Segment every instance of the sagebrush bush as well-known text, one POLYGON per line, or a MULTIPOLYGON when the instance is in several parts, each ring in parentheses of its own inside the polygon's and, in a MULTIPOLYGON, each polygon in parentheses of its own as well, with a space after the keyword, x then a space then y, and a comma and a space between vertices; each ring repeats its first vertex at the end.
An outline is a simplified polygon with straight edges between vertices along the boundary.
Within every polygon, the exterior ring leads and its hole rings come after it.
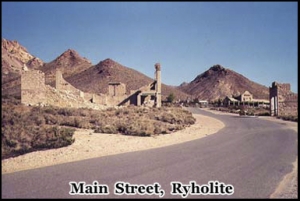
POLYGON ((281 115, 283 116, 279 116, 276 118, 282 119, 287 121, 291 121, 298 122, 298 116, 292 115, 281 115))
POLYGON ((172 107, 150 108, 132 106, 117 108, 111 108, 102 111, 89 109, 61 108, 51 106, 41 107, 31 107, 7 102, 2 105, 2 158, 6 158, 22 154, 41 149, 48 149, 71 145, 74 141, 72 137, 75 130, 68 127, 76 128, 93 129, 97 133, 106 133, 115 134, 120 133, 125 135, 146 136, 171 133, 178 130, 195 123, 195 119, 191 113, 179 107, 172 107))

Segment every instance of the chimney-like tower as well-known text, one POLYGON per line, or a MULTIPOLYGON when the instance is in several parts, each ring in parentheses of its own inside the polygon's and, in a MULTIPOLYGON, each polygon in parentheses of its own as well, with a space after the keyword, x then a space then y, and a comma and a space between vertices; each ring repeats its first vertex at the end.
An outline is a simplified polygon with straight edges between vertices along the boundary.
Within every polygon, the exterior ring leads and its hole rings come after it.
POLYGON ((156 92, 156 96, 155 94, 156 100, 156 107, 161 107, 161 67, 159 63, 156 63, 155 65, 156 73, 155 71, 156 79, 156 87, 155 85, 156 92))

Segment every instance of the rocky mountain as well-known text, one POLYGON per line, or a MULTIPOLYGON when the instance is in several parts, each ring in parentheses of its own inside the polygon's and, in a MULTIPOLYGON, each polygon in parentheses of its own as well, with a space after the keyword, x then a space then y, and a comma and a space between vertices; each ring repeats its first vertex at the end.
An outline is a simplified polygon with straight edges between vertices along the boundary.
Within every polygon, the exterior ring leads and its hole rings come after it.
POLYGON ((46 83, 50 83, 54 81, 55 79, 55 75, 56 69, 58 69, 62 72, 65 77, 70 77, 68 76, 74 75, 82 71, 87 69, 92 66, 92 64, 89 60, 85 58, 80 56, 75 50, 69 49, 68 49, 58 57, 54 60, 48 63, 46 63, 39 69, 41 70, 45 73, 46 79, 46 83))
MULTIPOLYGON (((86 92, 95 93, 108 93, 108 82, 121 82, 126 84, 127 92, 128 93, 152 82, 153 79, 131 68, 126 67, 116 62, 111 59, 107 59, 98 63, 97 65, 93 65, 89 60, 81 56, 74 50, 69 49, 52 61, 48 63, 44 63, 43 61, 29 53, 26 48, 21 45, 16 41, 10 41, 2 38, 2 94, 20 94, 20 74, 22 69, 38 69, 45 72, 47 84, 54 85, 55 72, 58 68, 63 74, 64 78, 76 87, 86 92)), ((176 99, 185 99, 189 97, 211 100, 239 95, 247 90, 253 94, 254 98, 268 99, 269 90, 268 87, 258 84, 235 72, 220 65, 213 65, 210 69, 199 75, 195 79, 189 83, 183 83, 177 87, 170 86, 162 84, 162 89, 163 99, 172 93, 175 95, 176 99)), ((164 72, 162 67, 162 74, 164 72)))
POLYGON ((177 88, 179 89, 193 96, 193 97, 205 100, 216 100, 220 98, 222 99, 228 96, 230 97, 242 94, 246 90, 253 94, 253 97, 259 99, 268 99, 269 95, 269 91, 268 87, 261 85, 250 80, 242 75, 224 67, 220 65, 214 65, 208 70, 201 74, 197 76, 194 80, 189 83, 184 83, 177 88))
POLYGON ((28 52, 26 48, 21 45, 16 41, 12 41, 8 40, 2 38, 2 61, 1 72, 2 82, 1 80, 2 88, 2 94, 16 94, 20 93, 20 74, 23 69, 36 69, 40 68, 43 64, 42 60, 32 55, 28 52))
MULTIPOLYGON (((126 84, 127 93, 129 94, 131 90, 135 90, 143 86, 151 83, 154 79, 151 78, 131 68, 122 65, 111 59, 106 59, 89 68, 66 79, 70 83, 77 88, 83 91, 93 93, 108 93, 108 86, 109 82, 121 82, 126 84)), ((163 99, 171 93, 175 95, 176 99, 185 99, 189 96, 175 87, 173 87, 163 84, 162 85, 162 91, 163 99)), ((153 65, 153 71, 155 71, 154 64, 153 65)), ((163 67, 162 72, 163 74, 163 67)))
POLYGON ((38 68, 43 65, 43 61, 29 53, 26 48, 21 45, 16 41, 12 41, 8 40, 2 38, 2 72, 5 74, 9 74, 7 73, 12 72, 19 73, 26 64, 30 68, 38 68))
MULTIPOLYGON (((45 73, 46 83, 54 86, 55 74, 56 69, 59 69, 63 74, 64 78, 77 88, 83 91, 93 93, 108 93, 108 82, 121 82, 126 84, 127 93, 130 93, 130 90, 135 90, 154 81, 145 75, 131 68, 126 67, 110 59, 107 59, 98 63, 97 65, 93 65, 89 60, 79 55, 75 50, 69 49, 52 61, 48 63, 45 63, 38 58, 30 54, 25 47, 21 46, 17 41, 10 41, 2 38, 2 94, 20 95, 20 76, 21 70, 25 68, 26 70, 37 69, 42 71, 45 73)), ((162 84, 162 88, 163 98, 172 93, 174 94, 176 98, 185 99, 190 96, 174 87, 162 84)))

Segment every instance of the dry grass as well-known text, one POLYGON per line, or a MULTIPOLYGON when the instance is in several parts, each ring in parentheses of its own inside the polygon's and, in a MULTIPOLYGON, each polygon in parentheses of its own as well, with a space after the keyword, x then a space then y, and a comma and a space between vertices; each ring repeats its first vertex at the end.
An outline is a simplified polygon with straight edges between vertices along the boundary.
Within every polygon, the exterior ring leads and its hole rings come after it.
POLYGON ((294 115, 282 115, 277 117, 278 119, 282 119, 287 121, 291 121, 298 122, 298 116, 294 115))
POLYGON ((191 113, 179 107, 145 108, 132 106, 120 108, 112 108, 102 111, 87 109, 64 108, 50 107, 30 107, 18 104, 14 102, 12 103, 6 100, 2 102, 2 159, 11 157, 38 150, 45 149, 56 148, 69 145, 74 142, 73 135, 75 128, 93 129, 96 133, 110 133, 115 134, 120 133, 125 135, 142 136, 149 136, 159 134, 165 134, 180 130, 190 125, 195 123, 195 119, 191 113))
POLYGON ((2 159, 15 156, 34 151, 39 150, 53 148, 57 148, 69 145, 75 141, 72 138, 75 129, 69 128, 61 127, 57 125, 52 126, 45 124, 45 120, 41 112, 38 108, 31 108, 19 105, 9 104, 2 104, 2 135, 1 133, 2 141, 2 159))

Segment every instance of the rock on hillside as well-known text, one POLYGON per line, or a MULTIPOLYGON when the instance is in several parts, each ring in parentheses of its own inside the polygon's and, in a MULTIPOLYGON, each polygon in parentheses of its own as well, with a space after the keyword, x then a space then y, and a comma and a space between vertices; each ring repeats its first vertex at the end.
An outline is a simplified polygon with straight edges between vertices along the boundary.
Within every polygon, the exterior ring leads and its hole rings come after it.
POLYGON ((21 71, 25 68, 30 70, 31 69, 38 69, 43 65, 43 61, 29 53, 26 48, 21 45, 16 41, 12 41, 8 40, 2 38, 2 65, 1 69, 2 75, 1 85, 2 83, 2 94, 8 94, 13 95, 20 94, 20 75, 21 71))
POLYGON ((252 93, 254 98, 263 99, 268 99, 269 91, 268 87, 261 85, 250 80, 242 75, 231 70, 223 67, 220 65, 213 65, 210 69, 199 75, 192 81, 189 83, 180 86, 177 88, 200 99, 207 100, 216 100, 220 98, 222 99, 227 96, 231 97, 233 95, 239 95, 247 90, 252 93))
POLYGON ((26 48, 21 45, 16 41, 12 41, 8 40, 2 38, 2 73, 6 75, 10 72, 19 73, 20 73, 25 64, 29 64, 28 68, 38 68, 43 65, 43 61, 29 53, 26 48))

